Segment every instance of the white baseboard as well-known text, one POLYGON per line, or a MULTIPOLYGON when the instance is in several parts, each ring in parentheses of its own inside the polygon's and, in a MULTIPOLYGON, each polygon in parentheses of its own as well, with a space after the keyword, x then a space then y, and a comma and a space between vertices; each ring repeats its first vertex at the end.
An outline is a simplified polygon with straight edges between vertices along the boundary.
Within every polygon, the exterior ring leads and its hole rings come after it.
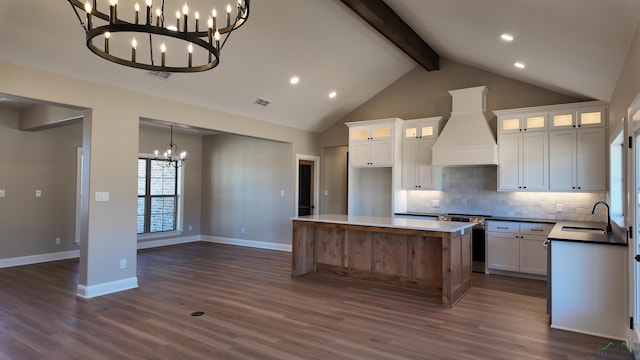
POLYGON ((188 243, 192 242, 201 241, 201 236, 197 235, 195 236, 183 237, 154 240, 139 242, 137 244, 137 249, 144 249, 158 247, 188 243))
POLYGON ((86 286, 78 283, 76 295, 83 298, 90 298, 136 288, 138 287, 137 277, 128 278, 114 281, 95 285, 86 286))
POLYGON ((292 246, 289 244, 282 244, 242 239, 227 238, 223 237, 211 236, 204 236, 200 236, 202 241, 240 246, 282 251, 288 252, 292 252, 292 246))
POLYGON ((626 341, 625 337, 615 336, 611 334, 605 334, 593 332, 579 330, 568 327, 562 326, 550 325, 550 328, 562 330, 579 333, 594 336, 603 338, 608 339, 614 339, 624 341, 626 341))
POLYGON ((53 261, 75 258, 79 258, 79 250, 73 250, 69 251, 51 253, 17 257, 4 259, 0 259, 0 268, 4 268, 16 266, 27 265, 46 262, 53 261))

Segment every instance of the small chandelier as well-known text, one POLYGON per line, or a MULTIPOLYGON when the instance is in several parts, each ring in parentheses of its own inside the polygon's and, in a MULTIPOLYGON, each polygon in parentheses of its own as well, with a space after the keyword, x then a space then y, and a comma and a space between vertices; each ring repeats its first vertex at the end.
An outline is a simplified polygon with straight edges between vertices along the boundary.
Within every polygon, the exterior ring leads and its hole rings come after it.
POLYGON ((190 11, 186 1, 181 9, 176 9, 175 18, 171 23, 165 18, 165 1, 161 0, 159 5, 153 11, 153 0, 139 0, 146 1, 146 8, 142 13, 137 2, 132 12, 127 15, 131 18, 119 17, 118 0, 109 0, 108 12, 99 10, 97 0, 86 0, 85 4, 78 0, 68 0, 86 33, 86 45, 95 54, 107 60, 122 65, 157 72, 200 72, 215 68, 219 63, 221 50, 232 32, 244 24, 249 16, 249 0, 237 0, 235 11, 229 3, 226 7, 226 22, 220 21, 215 6, 211 12, 205 27, 201 27, 199 11, 195 11, 192 23, 189 15, 190 11), (86 11, 86 22, 83 21, 77 9, 86 11), (156 54, 159 50, 159 60, 156 54))
POLYGON ((187 157, 187 152, 183 151, 178 155, 178 149, 177 145, 173 141, 173 127, 174 126, 170 125, 170 140, 169 144, 166 144, 164 154, 160 157, 159 151, 157 150, 154 151, 155 159, 161 164, 166 167, 173 167, 178 168, 184 165, 184 163, 187 157))

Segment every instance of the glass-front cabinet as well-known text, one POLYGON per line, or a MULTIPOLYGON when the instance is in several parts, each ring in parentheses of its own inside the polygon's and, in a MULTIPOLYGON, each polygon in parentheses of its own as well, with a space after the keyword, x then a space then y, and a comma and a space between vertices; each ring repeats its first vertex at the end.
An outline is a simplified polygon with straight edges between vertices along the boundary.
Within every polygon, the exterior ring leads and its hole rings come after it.
POLYGON ((557 110, 549 113, 550 121, 550 129, 555 130, 588 127, 603 127, 605 120, 604 108, 600 105, 595 107, 588 107, 576 109, 557 110))
POLYGON ((519 132, 544 131, 548 130, 548 112, 538 112, 538 113, 506 115, 498 118, 499 133, 519 132))

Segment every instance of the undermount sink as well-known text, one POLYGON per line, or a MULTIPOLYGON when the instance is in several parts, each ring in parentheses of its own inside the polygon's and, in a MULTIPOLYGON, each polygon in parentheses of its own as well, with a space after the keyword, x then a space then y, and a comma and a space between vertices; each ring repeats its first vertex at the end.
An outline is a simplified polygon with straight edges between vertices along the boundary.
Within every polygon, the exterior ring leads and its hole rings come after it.
POLYGON ((584 227, 563 226, 561 230, 561 231, 570 232, 577 232, 595 234, 605 234, 606 230, 601 228, 585 227, 584 227))

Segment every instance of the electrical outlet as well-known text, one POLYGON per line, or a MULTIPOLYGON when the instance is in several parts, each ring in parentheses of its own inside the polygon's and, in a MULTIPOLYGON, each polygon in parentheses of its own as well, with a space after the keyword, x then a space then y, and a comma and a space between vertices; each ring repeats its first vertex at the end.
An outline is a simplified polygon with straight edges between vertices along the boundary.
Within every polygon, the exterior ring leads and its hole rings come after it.
POLYGON ((563 204, 556 204, 556 212, 559 213, 563 212, 563 204))
POLYGON ((188 227, 188 231, 192 231, 192 227, 190 224, 188 227))
POLYGON ((61 238, 57 237, 56 239, 55 237, 55 245, 60 245, 61 243, 61 238))
POLYGON ((37 197, 41 197, 42 195, 42 191, 40 190, 36 190, 35 195, 37 197))
POLYGON ((440 206, 440 200, 433 200, 432 202, 432 206, 435 208, 439 208, 440 206))
POLYGON ((324 196, 328 196, 329 195, 329 191, 327 190, 324 191, 324 196))
POLYGON ((281 190, 280 195, 282 197, 286 196, 285 195, 285 191, 283 190, 281 190))
POLYGON ((4 189, 0 189, 0 197, 5 197, 5 191, 4 189))
POLYGON ((127 265, 126 263, 126 259, 121 259, 120 262, 120 269, 126 269, 127 265))

